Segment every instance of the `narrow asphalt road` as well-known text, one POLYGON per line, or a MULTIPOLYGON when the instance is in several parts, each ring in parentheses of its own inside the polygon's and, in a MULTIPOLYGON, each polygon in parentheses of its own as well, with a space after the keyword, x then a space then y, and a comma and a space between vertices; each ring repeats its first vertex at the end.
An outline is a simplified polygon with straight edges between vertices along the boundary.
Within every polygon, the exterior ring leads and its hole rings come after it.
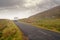
POLYGON ((58 33, 46 30, 39 28, 37 28, 33 26, 23 23, 17 22, 19 21, 14 21, 16 25, 20 28, 25 35, 28 36, 29 40, 60 40, 60 33, 58 33))

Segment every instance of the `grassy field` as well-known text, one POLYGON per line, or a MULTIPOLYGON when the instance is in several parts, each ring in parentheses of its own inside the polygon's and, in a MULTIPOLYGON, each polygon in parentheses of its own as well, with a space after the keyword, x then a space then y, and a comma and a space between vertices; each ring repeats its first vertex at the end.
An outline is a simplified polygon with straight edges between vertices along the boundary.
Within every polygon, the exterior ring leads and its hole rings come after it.
MULTIPOLYGON (((22 22, 30 23, 31 24, 37 27, 49 30, 57 32, 60 32, 60 19, 41 19, 39 20, 32 21, 26 20, 28 21, 24 20, 26 21, 23 20, 22 22)), ((20 21, 21 21, 21 20, 20 19, 20 21)))
POLYGON ((14 22, 10 20, 0 19, 0 40, 23 40, 23 33, 18 29, 20 28, 16 28, 18 27, 14 24, 14 22))

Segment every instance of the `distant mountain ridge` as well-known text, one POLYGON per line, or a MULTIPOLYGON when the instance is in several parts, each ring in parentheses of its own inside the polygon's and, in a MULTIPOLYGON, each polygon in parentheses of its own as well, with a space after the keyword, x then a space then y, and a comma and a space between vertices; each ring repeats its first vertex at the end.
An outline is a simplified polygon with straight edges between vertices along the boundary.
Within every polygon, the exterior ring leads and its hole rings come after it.
POLYGON ((33 19, 38 19, 49 18, 49 19, 52 18, 60 18, 60 6, 56 6, 58 7, 55 7, 49 10, 45 11, 41 13, 39 13, 28 18, 33 19))

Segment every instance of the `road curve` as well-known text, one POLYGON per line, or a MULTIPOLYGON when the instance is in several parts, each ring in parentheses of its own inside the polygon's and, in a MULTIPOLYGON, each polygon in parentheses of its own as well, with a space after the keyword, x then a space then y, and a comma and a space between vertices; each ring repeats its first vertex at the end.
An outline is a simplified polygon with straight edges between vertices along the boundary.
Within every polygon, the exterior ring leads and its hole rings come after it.
POLYGON ((14 21, 14 22, 22 31, 27 37, 28 35, 29 40, 60 40, 60 33, 58 33, 46 30, 45 29, 37 28, 33 26, 23 23, 17 22, 19 21, 14 21))

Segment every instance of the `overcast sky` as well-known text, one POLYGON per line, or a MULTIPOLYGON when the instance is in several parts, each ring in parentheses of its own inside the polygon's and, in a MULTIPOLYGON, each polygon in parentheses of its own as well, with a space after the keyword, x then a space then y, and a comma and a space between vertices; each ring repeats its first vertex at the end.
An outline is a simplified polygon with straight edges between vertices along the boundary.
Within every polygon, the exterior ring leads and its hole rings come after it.
POLYGON ((9 19, 13 19, 15 17, 22 18, 26 18, 37 13, 37 12, 41 12, 47 9, 49 9, 56 6, 60 6, 60 0, 0 0, 0 18, 2 18, 6 19, 4 18, 9 19))

